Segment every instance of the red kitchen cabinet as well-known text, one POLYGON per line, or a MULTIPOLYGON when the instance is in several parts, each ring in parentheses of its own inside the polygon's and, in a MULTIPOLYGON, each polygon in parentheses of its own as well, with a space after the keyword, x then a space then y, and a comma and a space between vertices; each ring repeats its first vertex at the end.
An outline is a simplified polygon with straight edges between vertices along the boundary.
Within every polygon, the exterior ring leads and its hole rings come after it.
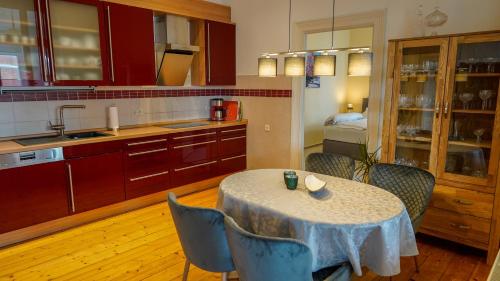
POLYGON ((67 160, 67 166, 70 183, 70 204, 72 212, 77 213, 97 208, 119 202, 125 200, 124 180, 122 151, 67 160))
POLYGON ((111 53, 111 83, 114 85, 124 86, 141 85, 156 85, 156 79, 154 37, 153 11, 146 9, 111 3, 106 3, 107 19, 109 23, 109 41, 111 53))
POLYGON ((236 26, 233 24, 209 21, 205 21, 205 42, 206 50, 205 54, 206 70, 206 85, 236 85, 236 26))
POLYGON ((241 171, 246 169, 246 125, 239 125, 241 126, 236 126, 224 128, 220 129, 219 133, 218 144, 218 152, 220 161, 219 170, 220 175, 241 171))
POLYGON ((68 182, 64 161, 22 167, 0 170, 0 233, 3 233, 29 226, 63 217, 69 214, 68 205, 68 182))

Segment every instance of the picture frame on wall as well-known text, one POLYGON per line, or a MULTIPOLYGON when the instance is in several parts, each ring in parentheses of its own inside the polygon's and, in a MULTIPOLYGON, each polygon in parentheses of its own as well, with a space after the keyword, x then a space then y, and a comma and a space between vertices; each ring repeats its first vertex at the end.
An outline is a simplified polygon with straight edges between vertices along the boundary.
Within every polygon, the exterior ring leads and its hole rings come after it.
POLYGON ((313 54, 307 54, 306 59, 306 88, 320 88, 320 77, 318 76, 314 76, 313 73, 314 62, 314 58, 313 54))

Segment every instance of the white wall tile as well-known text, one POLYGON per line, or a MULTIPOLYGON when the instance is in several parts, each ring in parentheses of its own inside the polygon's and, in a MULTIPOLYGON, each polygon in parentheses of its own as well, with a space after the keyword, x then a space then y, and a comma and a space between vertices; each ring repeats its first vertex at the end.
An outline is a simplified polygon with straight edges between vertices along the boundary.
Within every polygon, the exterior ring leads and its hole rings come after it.
POLYGON ((48 121, 28 121, 26 122, 18 122, 14 123, 15 129, 15 134, 18 135, 23 135, 38 134, 51 132, 48 127, 48 121))
POLYGON ((107 126, 106 122, 106 118, 98 117, 91 117, 89 118, 82 118, 80 119, 80 123, 81 129, 95 129, 106 128, 107 126))
POLYGON ((0 102, 0 123, 5 123, 9 122, 9 123, 14 121, 13 103, 11 102, 0 102))
POLYGON ((0 123, 0 137, 7 137, 14 136, 15 134, 15 130, 14 123, 0 123))
POLYGON ((43 120, 45 121, 49 120, 48 106, 48 102, 44 101, 33 101, 29 102, 14 102, 13 105, 14 118, 15 122, 41 121, 43 120))

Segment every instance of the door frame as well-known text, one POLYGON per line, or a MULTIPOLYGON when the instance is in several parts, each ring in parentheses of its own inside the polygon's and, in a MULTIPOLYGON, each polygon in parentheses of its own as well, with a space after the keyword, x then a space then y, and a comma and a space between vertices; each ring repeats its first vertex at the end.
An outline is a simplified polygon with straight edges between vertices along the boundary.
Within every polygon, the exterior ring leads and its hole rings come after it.
MULTIPOLYGON (((383 101, 383 80, 385 36, 385 28, 386 10, 378 10, 376 11, 335 17, 335 30, 342 30, 367 27, 373 27, 373 35, 372 50, 373 54, 372 69, 372 74, 370 78, 370 84, 368 120, 368 139, 377 141, 370 141, 368 145, 369 150, 373 151, 380 145, 381 141, 380 134, 382 125, 383 101)), ((301 77, 292 79, 292 90, 291 127, 291 148, 290 167, 297 169, 304 169, 304 107, 305 79, 301 77)), ((293 25, 293 38, 292 45, 293 49, 304 49, 306 34, 331 31, 332 18, 300 22, 293 25)))

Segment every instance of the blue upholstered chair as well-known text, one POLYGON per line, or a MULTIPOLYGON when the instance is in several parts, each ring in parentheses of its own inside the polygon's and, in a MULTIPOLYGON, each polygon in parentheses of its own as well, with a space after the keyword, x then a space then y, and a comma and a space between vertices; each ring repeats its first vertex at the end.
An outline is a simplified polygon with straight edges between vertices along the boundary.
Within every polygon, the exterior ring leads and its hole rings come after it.
POLYGON ((312 172, 327 175, 348 179, 352 180, 354 175, 355 169, 355 163, 353 159, 349 157, 341 155, 328 153, 312 153, 307 157, 305 165, 306 165, 306 170, 312 172))
MULTIPOLYGON (((411 220, 414 232, 416 233, 423 219, 425 211, 430 202, 435 183, 435 179, 432 174, 424 170, 417 168, 408 166, 392 164, 376 164, 370 169, 369 178, 369 184, 382 188, 396 195, 404 204, 407 210, 411 220)), ((417 272, 419 271, 417 260, 415 255, 414 259, 417 272)))
POLYGON ((175 194, 169 192, 168 197, 168 202, 174 222, 186 259, 183 277, 183 281, 187 280, 189 269, 191 263, 200 268, 212 272, 222 272, 222 280, 227 280, 227 273, 234 270, 234 266, 225 233, 224 219, 225 215, 221 211, 214 209, 190 207, 178 203, 175 194))
POLYGON ((226 216, 225 221, 227 237, 237 272, 241 281, 310 281, 314 280, 343 281, 351 280, 352 269, 348 263, 333 268, 329 268, 321 271, 318 275, 329 275, 325 278, 319 278, 322 276, 313 276, 312 269, 312 254, 308 246, 299 241, 292 239, 265 237, 250 233, 239 227, 232 218, 226 216), (329 270, 328 274, 324 273, 329 270))

